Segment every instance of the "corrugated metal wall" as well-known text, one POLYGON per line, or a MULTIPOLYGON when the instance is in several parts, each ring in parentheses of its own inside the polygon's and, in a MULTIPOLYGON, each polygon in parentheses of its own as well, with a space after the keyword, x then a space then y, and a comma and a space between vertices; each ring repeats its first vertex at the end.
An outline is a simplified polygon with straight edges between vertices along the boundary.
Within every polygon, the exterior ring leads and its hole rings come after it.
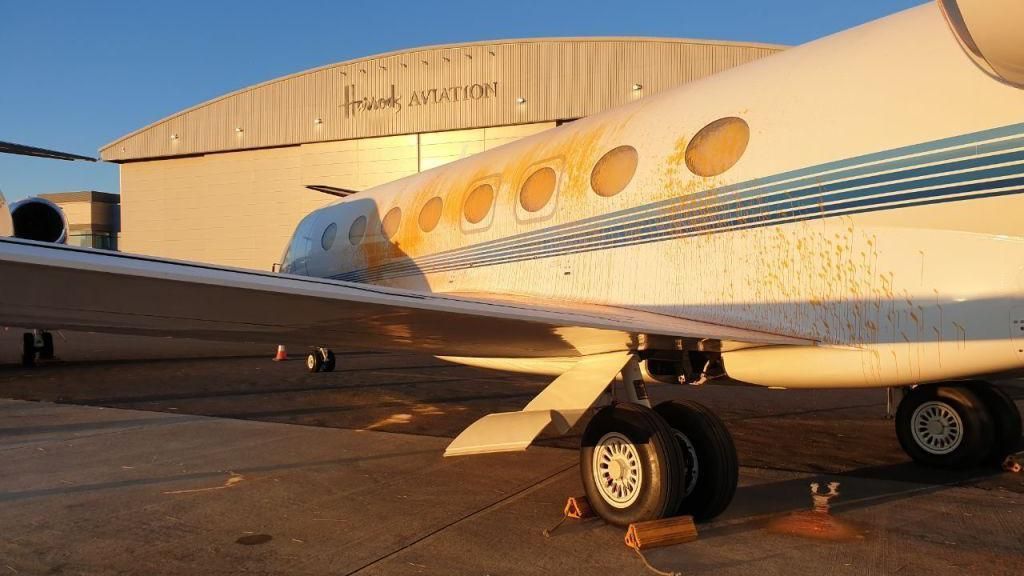
POLYGON ((192 108, 120 139, 100 150, 103 160, 124 161, 373 137, 524 124, 578 118, 774 53, 779 47, 664 39, 608 38, 531 40, 467 44, 407 51, 333 65, 264 83, 192 108), (380 109, 359 110, 357 105, 345 105, 365 98, 386 100, 380 109))

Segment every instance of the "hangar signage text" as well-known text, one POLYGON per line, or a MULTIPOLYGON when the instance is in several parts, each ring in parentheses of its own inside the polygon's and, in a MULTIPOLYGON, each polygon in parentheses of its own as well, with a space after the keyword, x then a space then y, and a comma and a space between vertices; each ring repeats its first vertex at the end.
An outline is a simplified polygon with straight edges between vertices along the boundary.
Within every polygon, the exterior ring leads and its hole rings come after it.
POLYGON ((498 81, 484 83, 476 83, 462 86, 440 87, 411 91, 406 95, 399 95, 393 83, 386 94, 361 96, 354 84, 344 85, 344 99, 340 106, 344 109, 345 117, 350 118, 360 112, 388 110, 398 114, 404 108, 489 99, 497 96, 498 81))

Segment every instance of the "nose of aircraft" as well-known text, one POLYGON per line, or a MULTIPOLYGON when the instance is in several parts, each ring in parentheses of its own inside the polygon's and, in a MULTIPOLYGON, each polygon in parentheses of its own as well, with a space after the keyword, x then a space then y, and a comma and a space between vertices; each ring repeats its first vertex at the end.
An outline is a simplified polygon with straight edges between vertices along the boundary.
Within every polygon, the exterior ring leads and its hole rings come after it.
POLYGON ((979 67, 992 76, 1019 88, 1024 88, 1024 43, 1021 39, 1021 31, 1024 27, 1024 3, 1019 0, 937 0, 942 11, 963 48, 979 67))

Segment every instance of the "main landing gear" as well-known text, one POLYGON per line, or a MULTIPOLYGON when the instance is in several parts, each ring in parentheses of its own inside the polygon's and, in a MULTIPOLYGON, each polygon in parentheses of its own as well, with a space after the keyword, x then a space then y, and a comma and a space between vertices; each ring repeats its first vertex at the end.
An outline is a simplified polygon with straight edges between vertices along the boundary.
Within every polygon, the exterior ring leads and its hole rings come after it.
POLYGON ((33 330, 33 332, 27 332, 23 333, 23 340, 22 363, 23 367, 30 367, 34 366, 37 358, 41 360, 52 360, 54 357, 54 345, 53 336, 51 332, 40 330, 33 330))
POLYGON ((1001 389, 983 381, 961 381, 917 386, 909 391, 900 403, 896 415, 897 437, 904 450, 914 461, 925 465, 948 468, 966 468, 985 463, 997 465, 1018 449, 1022 432, 1021 415, 1014 401, 1001 389))
POLYGON ((335 354, 330 349, 322 347, 318 347, 311 350, 306 359, 306 364, 308 371, 312 373, 321 372, 330 372, 334 371, 336 364, 335 354))
POLYGON ((652 409, 644 405, 646 399, 631 403, 613 404, 598 411, 587 426, 582 438, 580 469, 587 498, 594 510, 609 523, 620 525, 684 514, 692 515, 697 520, 709 520, 724 511, 735 493, 738 477, 737 457, 731 436, 720 419, 699 403, 687 401, 664 402, 652 409))

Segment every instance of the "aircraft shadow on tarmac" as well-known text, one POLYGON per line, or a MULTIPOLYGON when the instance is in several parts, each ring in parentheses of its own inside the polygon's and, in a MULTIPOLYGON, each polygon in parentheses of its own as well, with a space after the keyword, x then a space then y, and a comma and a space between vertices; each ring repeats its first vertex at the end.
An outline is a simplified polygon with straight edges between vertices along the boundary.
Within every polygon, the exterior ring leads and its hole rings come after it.
MULTIPOLYGON (((368 421, 397 412, 414 412, 415 407, 433 406, 439 413, 422 415, 422 426, 383 426, 381 430, 451 437, 479 415, 496 410, 519 409, 543 386, 542 379, 452 365, 424 357, 409 356, 397 366, 394 358, 375 355, 353 360, 352 365, 333 374, 305 375, 296 363, 271 364, 267 359, 243 359, 51 365, 27 379, 20 369, 0 373, 0 396, 187 414, 344 428, 365 428, 368 421), (206 383, 176 386, 160 378, 180 379, 193 373, 206 374, 206 383)), ((929 469, 908 462, 895 444, 890 422, 881 419, 879 398, 860 406, 850 402, 828 408, 805 404, 798 391, 783 405, 744 416, 751 400, 781 398, 778 393, 749 389, 717 387, 727 396, 748 395, 732 405, 716 406, 715 389, 699 390, 678 389, 678 393, 713 394, 703 401, 720 409, 735 434, 746 476, 767 480, 741 486, 727 514, 702 529, 702 537, 710 538, 759 528, 764 520, 811 508, 808 483, 840 481, 841 496, 834 504, 838 513, 961 486, 1004 484, 1020 481, 993 468, 952 471, 929 469), (793 436, 820 437, 819 442, 803 446, 801 454, 793 453, 793 436), (772 481, 781 472, 788 479, 772 481)), ((149 422, 137 414, 125 420, 52 424, 43 429, 6 430, 9 437, 23 437, 33 434, 78 434, 149 422)), ((541 446, 573 448, 573 436, 540 441, 541 446)), ((1017 399, 1024 398, 1024 387, 1007 389, 1017 399)), ((658 388, 658 394, 676 393, 676 387, 658 388)))

